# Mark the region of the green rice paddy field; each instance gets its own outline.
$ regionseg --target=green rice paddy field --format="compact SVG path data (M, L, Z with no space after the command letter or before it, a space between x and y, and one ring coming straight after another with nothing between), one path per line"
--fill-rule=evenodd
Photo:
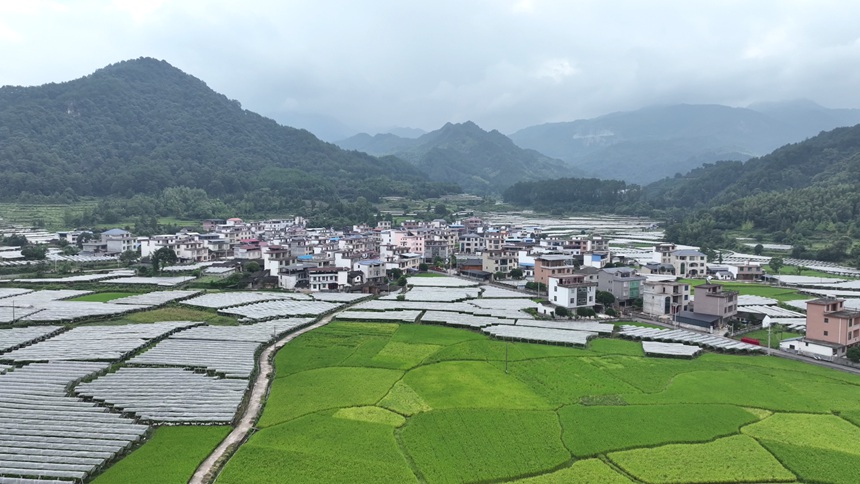
M430 325L335 322L300 337L283 348L276 356L276 375L257 431L231 458L218 479L218 483L300 482L429 482L620 483L857 482L860 469L860 377L774 357L706 354L694 360L645 358L638 343L614 339L596 339L585 349L497 341L472 331Z

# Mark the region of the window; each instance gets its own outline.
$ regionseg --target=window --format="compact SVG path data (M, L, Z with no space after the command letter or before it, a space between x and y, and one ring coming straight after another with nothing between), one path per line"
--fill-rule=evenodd
M824 336L828 336L828 331L824 331L823 334Z
M824 318L824 323L829 323L829 318L824 317L826 318Z

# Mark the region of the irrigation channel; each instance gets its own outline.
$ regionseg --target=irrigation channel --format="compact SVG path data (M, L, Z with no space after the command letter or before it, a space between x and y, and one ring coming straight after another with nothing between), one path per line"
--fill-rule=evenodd
M329 323L336 314L330 314L312 325L287 335L271 345L260 354L259 361L260 368L253 386L246 409L236 426L211 454L201 464L190 479L188 484L207 484L215 481L218 473L232 454L247 438L261 412L263 403L273 376L274 353L296 337Z

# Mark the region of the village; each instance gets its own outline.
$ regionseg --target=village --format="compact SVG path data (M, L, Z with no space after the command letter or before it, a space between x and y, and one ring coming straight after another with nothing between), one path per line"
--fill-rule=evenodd
M308 227L304 218L247 221L237 218L203 220L201 232L188 231L144 237L116 227L94 235L90 231L27 232L30 243L80 246L75 256L63 256L59 249L48 249L48 259L80 262L80 266L122 259L149 261L160 251L175 254L172 265L160 266L160 274L197 275L210 279L243 278L245 289L278 289L302 293L341 292L371 295L391 294L407 284L407 277L416 274L459 276L480 283L513 289L531 296L534 305L523 309L543 318L638 318L673 328L729 336L775 327L789 331L784 341L773 344L750 337L742 340L818 359L845 361L848 349L860 341L860 312L851 279L827 279L766 273L765 269L771 257L749 254L731 254L712 262L700 248L661 242L662 232L647 222L607 237L595 231L573 235L522 223L497 223L471 215L450 223L441 218L430 221L406 220L396 224L381 220L376 226L354 225L350 231ZM781 284L797 287L805 296L786 301L739 292L737 282ZM0 247L0 266L26 265L19 247ZM137 275L155 276L145 263ZM845 276L849 269L836 267L833 272ZM720 282L731 282L727 289Z

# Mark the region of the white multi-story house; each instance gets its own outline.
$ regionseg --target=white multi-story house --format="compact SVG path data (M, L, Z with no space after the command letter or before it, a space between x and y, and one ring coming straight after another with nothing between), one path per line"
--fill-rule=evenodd
M561 306L570 309L574 309L582 307L592 307L595 303L597 283L586 281L587 276L584 274L567 274L569 275L551 276L548 277L548 300L557 306Z
M646 281L642 286L643 312L653 317L668 316L673 316L681 312L689 310L690 294L690 285L675 281Z

